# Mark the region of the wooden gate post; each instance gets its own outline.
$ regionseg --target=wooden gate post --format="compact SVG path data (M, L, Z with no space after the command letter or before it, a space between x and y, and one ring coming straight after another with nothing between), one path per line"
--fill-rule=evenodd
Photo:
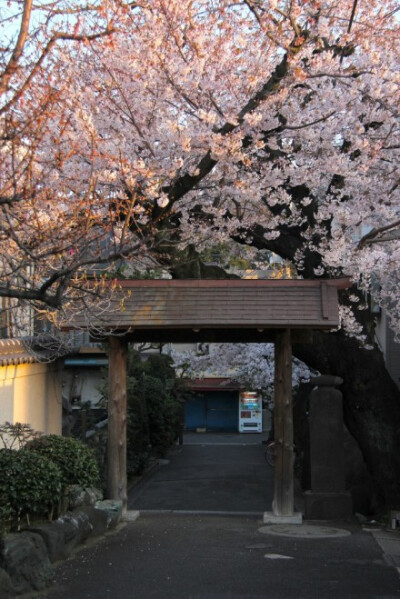
M291 335L290 328L277 331L275 343L275 369L274 392L274 418L275 452L274 487L274 497L271 512L264 513L264 522L269 523L273 522L296 523L302 523L302 514L294 514L294 476L293 467L294 463L293 440L292 388L292 358Z
M127 507L127 475L126 452L126 431L127 409L127 343L119 337L109 337L109 366L108 383L109 387L108 400L108 437L107 460L107 498L121 500L124 513Z

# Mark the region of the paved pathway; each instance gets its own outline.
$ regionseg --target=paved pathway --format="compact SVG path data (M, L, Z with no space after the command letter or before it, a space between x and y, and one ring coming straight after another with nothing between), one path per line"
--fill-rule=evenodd
M263 526L259 519L247 517L194 516L171 514L144 514L136 522L127 524L121 531L78 553L74 559L64 563L57 569L57 586L44 597L48 599L178 599L398 599L400 595L400 578L396 570L385 562L379 547L371 535L361 530L359 526L341 525L352 533L345 538L315 539L294 538L262 534L259 529Z
M262 523L261 513L270 507L272 488L272 472L264 461L261 442L243 444L240 436L218 438L214 443L208 434L199 440L186 437L184 447L174 447L169 460L132 489L129 500L130 508L142 510L138 520L126 524L117 532L80 551L57 568L57 579L53 589L37 596L44 599L241 599L400 599L400 575L371 533L354 522L336 523L306 523L319 531L327 532L326 539L312 533L314 529L304 528L305 534L287 535L281 530L272 531ZM400 540L395 531L391 538ZM227 512L223 517L216 512ZM336 536L334 528L341 534Z
M245 514L260 515L271 508L273 489L273 469L265 462L261 436L257 435L185 435L184 444L176 447L171 451L168 460L162 461L158 469L130 491L128 509L146 510L245 513Z

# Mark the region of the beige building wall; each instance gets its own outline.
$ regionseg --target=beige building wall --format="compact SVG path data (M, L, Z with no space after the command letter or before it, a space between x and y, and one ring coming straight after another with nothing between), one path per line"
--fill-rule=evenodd
M57 366L53 364L33 363L0 366L0 423L8 421L13 424L17 422L28 424L35 430L47 434L61 434L62 420L62 403L60 378L57 371Z

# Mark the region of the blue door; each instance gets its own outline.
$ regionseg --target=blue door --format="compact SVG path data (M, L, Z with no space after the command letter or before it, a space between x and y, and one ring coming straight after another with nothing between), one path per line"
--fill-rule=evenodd
M186 430L195 430L198 428L206 428L206 408L204 394L198 396L192 397L186 401L185 406L185 426Z
M204 428L209 431L238 431L238 392L232 391L209 391L202 393L186 402L185 411L185 424L187 430L194 430L197 428Z

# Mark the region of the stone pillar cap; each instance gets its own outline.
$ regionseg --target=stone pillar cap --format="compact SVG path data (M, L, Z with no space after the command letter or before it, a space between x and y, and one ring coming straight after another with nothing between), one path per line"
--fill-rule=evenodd
M334 387L342 385L344 381L341 377L333 375L318 375L320 376L310 378L310 383L316 386L325 387Z

